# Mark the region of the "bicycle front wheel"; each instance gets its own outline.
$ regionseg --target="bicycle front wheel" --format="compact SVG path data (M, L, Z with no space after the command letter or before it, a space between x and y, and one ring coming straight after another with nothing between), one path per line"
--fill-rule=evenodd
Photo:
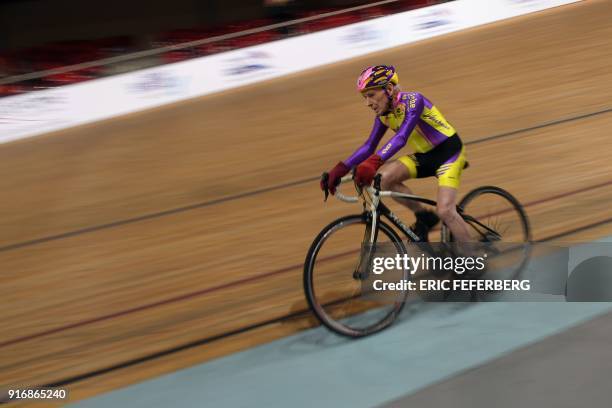
M407 291L394 292L391 299L383 299L371 296L363 277L356 272L370 261L363 258L371 255L362 245L364 241L369 242L372 227L365 214L347 216L334 221L324 228L315 239L308 252L304 266L304 288L306 298L311 309L319 321L329 329L338 334L350 337L360 337L376 333L391 325L402 309L407 295ZM377 248L384 248L385 256L405 255L406 251L401 239L389 225L379 221L374 241ZM402 269L396 279L408 280L409 273Z

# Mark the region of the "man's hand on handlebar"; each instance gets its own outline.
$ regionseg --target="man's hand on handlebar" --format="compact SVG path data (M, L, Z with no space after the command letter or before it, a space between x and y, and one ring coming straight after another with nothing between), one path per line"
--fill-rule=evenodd
M363 187L371 185L375 175L383 163L382 158L376 154L374 154L364 161L357 167L355 175L355 180L358 185Z
M323 191L327 192L328 189L333 196L336 192L336 188L340 183L342 177L349 173L350 169L341 161L332 169L331 169L329 173L324 173L324 176L327 174L327 178L323 177L321 179L320 186Z

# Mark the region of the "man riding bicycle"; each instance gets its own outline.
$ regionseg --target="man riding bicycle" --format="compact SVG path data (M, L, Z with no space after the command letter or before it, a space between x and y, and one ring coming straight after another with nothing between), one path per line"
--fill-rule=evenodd
M329 173L328 188L333 195L340 180L356 165L355 180L359 186L367 186L371 184L376 173L382 174L381 188L408 194L412 194L411 190L403 184L404 180L434 176L438 179L437 205L436 213L426 210L416 201L400 198L394 199L415 213L417 220L413 228L422 241L428 241L428 233L441 219L449 228L458 241L470 241L468 226L456 211L456 199L461 173L466 165L465 149L455 130L429 99L417 92L402 92L399 87L398 75L393 66L378 65L366 68L359 76L357 86L367 105L376 115L370 135L364 144L347 159L338 163ZM374 152L388 127L395 131L395 135L382 148ZM393 161L388 160L407 144L414 150L415 154L403 156ZM325 189L324 180L320 188Z

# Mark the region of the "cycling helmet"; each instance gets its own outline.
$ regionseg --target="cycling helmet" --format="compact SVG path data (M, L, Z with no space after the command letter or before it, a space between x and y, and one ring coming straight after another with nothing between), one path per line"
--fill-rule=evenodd
M379 65L371 66L362 71L357 82L357 87L360 92L375 88L384 88L389 83L396 85L399 83L399 79L394 67L393 66Z

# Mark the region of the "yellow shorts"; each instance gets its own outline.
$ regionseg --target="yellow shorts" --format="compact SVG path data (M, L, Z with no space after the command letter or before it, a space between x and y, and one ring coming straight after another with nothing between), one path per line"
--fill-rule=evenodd
M435 148L429 152L403 156L397 159L407 167L411 178L424 178L434 176L438 179L438 185L458 189L460 184L460 178L463 170L466 166L467 160L465 153L465 148L462 146L460 151L454 154L449 158L443 157Z

